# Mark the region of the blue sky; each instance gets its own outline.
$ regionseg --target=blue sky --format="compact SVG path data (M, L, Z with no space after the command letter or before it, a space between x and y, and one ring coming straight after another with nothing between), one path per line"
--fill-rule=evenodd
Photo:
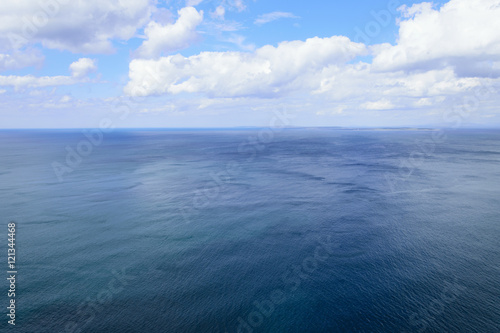
M0 9L0 128L79 128L98 127L103 120L110 120L115 127L205 127L266 126L278 109L293 115L292 126L435 126L476 127L500 125L498 106L500 67L500 0L454 0L429 3L414 1L341 1L182 0L168 1L138 0L71 2L67 0L30 0L19 3L2 2Z

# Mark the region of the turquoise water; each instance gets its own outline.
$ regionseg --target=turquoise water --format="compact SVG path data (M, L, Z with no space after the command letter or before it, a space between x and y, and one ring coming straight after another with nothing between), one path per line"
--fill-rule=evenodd
M117 131L88 138L80 131L0 131L0 206L6 237L8 221L17 222L17 294L16 331L21 332L499 332L500 328L500 131L446 130L446 138L429 131L354 131L334 129L290 129L272 133L256 130ZM2 330L9 325L4 317Z

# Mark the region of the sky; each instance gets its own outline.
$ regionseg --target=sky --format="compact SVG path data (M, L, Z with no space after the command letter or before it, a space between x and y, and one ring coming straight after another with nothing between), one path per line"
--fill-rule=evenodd
M277 113L286 114L291 126L395 127L500 127L500 0L457 0L430 2L395 0L321 1L243 0L25 0L0 2L0 128L96 128L107 124L119 128L175 128L267 126Z

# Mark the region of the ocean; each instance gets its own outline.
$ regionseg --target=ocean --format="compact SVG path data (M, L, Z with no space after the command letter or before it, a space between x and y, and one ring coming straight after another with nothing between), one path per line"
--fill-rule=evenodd
M0 130L0 214L4 227L4 269L7 276L7 223L16 222L16 328L7 323L8 281L3 278L1 298L5 315L0 327L18 332L464 332L500 333L500 130L355 130L332 128L252 129L116 130L104 133L97 130Z

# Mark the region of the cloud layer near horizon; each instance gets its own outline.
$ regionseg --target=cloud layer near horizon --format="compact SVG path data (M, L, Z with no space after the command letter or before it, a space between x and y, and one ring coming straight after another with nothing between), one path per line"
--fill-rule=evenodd
M200 0L180 1L182 8L161 8L152 0L113 0L105 3L95 0L72 4L66 0L53 0L46 2L45 19L36 0L28 0L22 3L1 3L0 14L0 71L11 71L31 66L40 67L44 64L44 49L52 49L79 54L77 60L70 60L69 75L0 75L0 87L22 91L47 87L68 86L99 81L88 76L98 70L95 58L84 54L108 54L116 51L118 41L129 46L128 79L120 88L126 96L133 98L153 96L168 99L170 103L160 106L155 99L143 99L141 113L148 113L150 109L162 112L207 110L231 110L231 106L244 105L253 110L261 110L266 105L281 103L315 109L314 116L356 114L361 120L367 112L392 111L394 116L405 110L418 110L431 115L441 103L449 102L482 85L494 86L500 84L500 0L452 0L440 6L425 2L399 8L397 15L389 14L383 19L398 20L396 43L369 44L370 38L357 43L345 36L317 37L286 41L257 47L242 34L243 24L227 18L232 13L242 13L248 10L248 1L217 1L202 10L194 7L209 4ZM300 18L296 12L274 11L253 16L249 21L256 29L286 22L273 22L281 18ZM201 48L189 48L208 38L215 38L215 50L205 51ZM492 93L488 96L490 105L499 101L498 94ZM216 43L232 43L236 49L226 50ZM497 113L490 107L483 115L490 116ZM102 98L102 108L106 107L106 101L117 96ZM9 90L1 89L3 99ZM59 100L71 101L63 95Z

